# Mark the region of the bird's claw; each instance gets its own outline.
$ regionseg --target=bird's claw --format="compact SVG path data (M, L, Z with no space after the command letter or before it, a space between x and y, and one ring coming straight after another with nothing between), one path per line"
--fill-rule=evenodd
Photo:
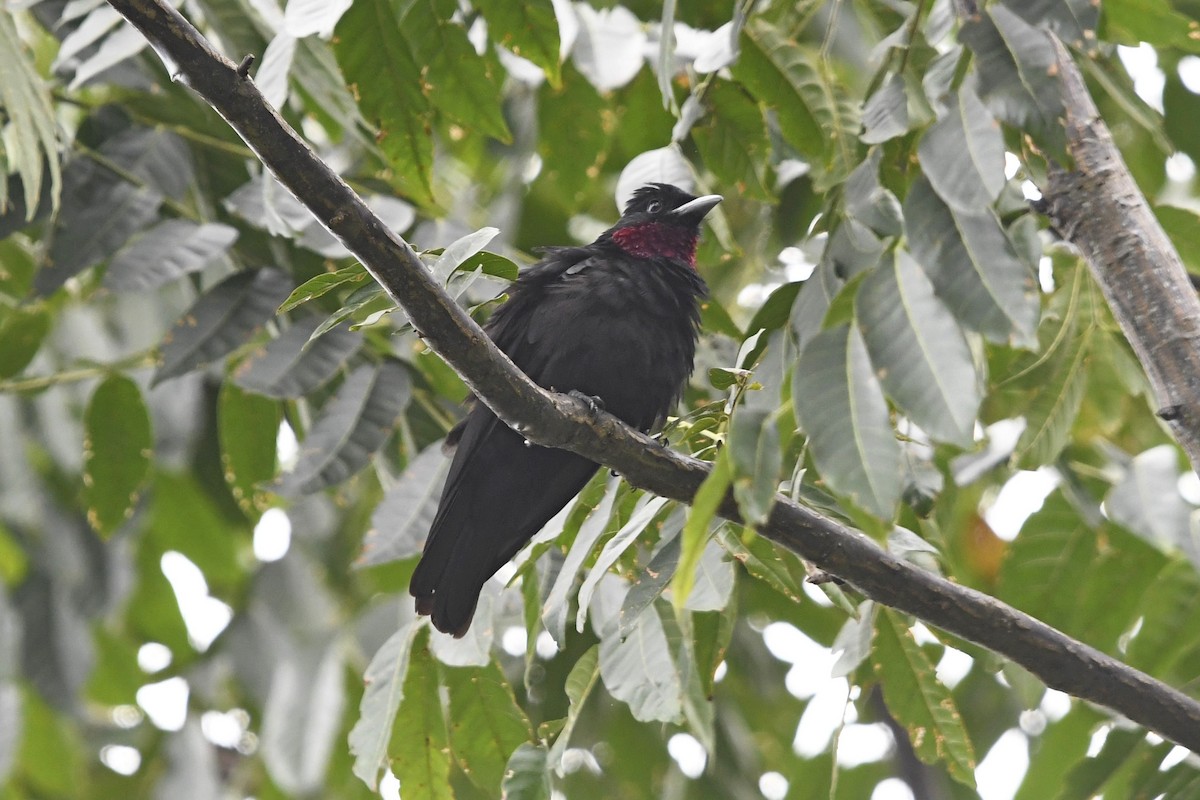
M572 389L567 392L568 396L572 397L587 404L591 412L595 414L605 409L604 401L600 397L589 395L581 391Z

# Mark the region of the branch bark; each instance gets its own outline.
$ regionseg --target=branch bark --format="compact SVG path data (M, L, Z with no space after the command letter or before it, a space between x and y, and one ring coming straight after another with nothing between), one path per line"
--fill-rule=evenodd
M1060 233L1083 253L1116 318L1150 380L1158 405L1158 415L1165 420L1188 456L1193 470L1200 472L1200 300L1185 267L1126 166L1084 83L1083 77L1062 42L1051 36L1056 48L1066 114L1067 141L1074 169L1052 165L1044 199L1047 214Z
M636 486L682 502L690 502L709 470L709 464L670 450L605 414L592 412L584 402L538 388L500 352L477 325L441 289L407 243L383 225L337 174L327 167L265 101L250 79L238 74L238 66L220 54L175 10L159 0L108 0L111 4L177 65L179 75L226 119L261 159L330 232L339 238L404 310L429 343L466 381L473 391L506 422L537 444L568 449L615 469ZM1014 660L1053 688L1108 707L1182 745L1200 753L1200 702L981 592L957 585L889 555L867 537L780 496L761 534L850 583L867 596ZM738 520L736 505L728 497L719 512L729 519Z

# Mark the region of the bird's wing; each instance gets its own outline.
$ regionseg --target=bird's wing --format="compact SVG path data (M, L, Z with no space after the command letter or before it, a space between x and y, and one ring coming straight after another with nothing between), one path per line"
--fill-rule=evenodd
M424 552L409 587L422 613L431 613L438 629L459 632L469 624L481 585L584 486L597 465L572 453L528 445L482 404L477 401L465 420L448 435L448 441L456 442L454 457ZM587 253L576 247L553 250L547 258L525 272L512 288L509 300L495 312L486 329L496 345L537 382L547 356L543 347L535 347L538 327L546 324L538 310L547 287L585 260Z
M540 385L547 355L533 347L542 336L536 309L544 299L546 288L568 274L575 274L588 266L595 255L588 249L580 247L545 247L538 250L545 257L524 271L510 289L509 299L494 312L485 329L491 339L523 372ZM448 454L454 452L458 447L470 418L468 417L456 424L447 434L444 447ZM467 401L472 408L478 405L478 401L472 394ZM447 483L452 483L455 477L452 472ZM499 423L493 416L491 421Z

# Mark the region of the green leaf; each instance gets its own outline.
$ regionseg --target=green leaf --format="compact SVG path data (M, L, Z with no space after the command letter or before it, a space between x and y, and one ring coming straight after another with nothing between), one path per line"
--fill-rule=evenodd
M23 581L29 570L29 555L8 529L0 524L0 579L6 586L17 586ZM0 644L4 643L2 601L0 599ZM0 657L0 680L4 679L6 672L4 659ZM11 652L16 653L16 646L12 645Z
M388 439L399 415L407 405L411 392L411 384L406 367L394 359L388 359L378 366L362 365L348 377L332 400L323 407L310 432L301 445L301 456L293 471L282 476L277 490L284 495L309 494L344 481L367 464L370 458Z
M801 351L822 328L836 292L845 283L836 274L836 266L830 261L823 258L810 278L806 281L793 306L789 324L796 338L797 348Z
M625 524L605 544L585 579L578 593L578 607L576 623L577 631L583 632L589 606L594 592L600 581L621 555L649 525L665 505L669 502L667 498L643 495L638 501Z
M879 607L870 599L861 603L851 616L846 619L830 647L831 651L837 658L831 669L831 677L843 677L851 675L871 654L876 626L876 618Z
M0 293L14 299L24 298L31 287L37 266L29 247L18 237L0 238Z
M914 750L922 762L929 764L942 761L951 777L970 788L974 788L975 757L966 729L949 690L936 678L934 665L916 642L901 614L891 609L882 608L877 616L875 637L871 657L876 676L879 680L888 709L907 731Z
M761 330L773 331L784 326L787 322L793 305L803 282L790 282L782 285L774 290L763 304L755 313L747 327L748 331L752 334Z
M166 126L146 127L132 126L105 141L101 149L101 154L133 176L141 183L165 196L180 200L192 188L194 180L194 170L191 153L187 144L182 137L168 130Z
M34 358L51 326L51 317L49 312L43 305L14 308L0 313L0 379L9 378L22 372Z
M200 297L171 328L161 344L161 363L153 378L152 386L223 358L252 337L274 314L275 309L291 288L291 279L279 270L269 269L238 272L223 281Z
M1173 131L1165 128L1164 114L1147 103L1138 93L1132 78L1118 59L1089 57L1080 59L1076 62L1087 77L1099 85L1124 113L1146 133L1165 157L1175 151L1177 144L1172 142ZM1170 103L1165 94L1163 102L1170 109ZM1183 151L1188 149L1182 143L1178 143Z
M567 676L564 689L569 703L566 720L549 753L548 762L559 774L563 776L562 758L568 746L571 734L584 704L599 680L600 674L598 662L599 654L599 645L593 645L576 662Z
M504 72L494 58L481 57L467 38L467 32L461 25L451 21L446 9L437 7L434 0L407 0L398 30L408 41L414 62L420 66L420 87L424 95L435 108L451 120L468 128L507 143L512 141L501 106Z
M1050 28L1065 42L1078 49L1094 46L1095 32L1098 22L1100 10L1098 4L1090 0L1005 0L1005 5L1028 23ZM1112 14L1106 4L1106 14Z
M39 204L45 172L49 172L51 184L50 196L52 207L57 211L62 185L59 156L61 128L58 124L48 82L39 75L16 25L16 17L8 14L0 16L0 105L5 111L7 134L5 142L0 145L0 161L8 164L0 178L0 184L9 172L15 171L21 176L28 219L32 218ZM0 189L0 211L7 205L3 200L4 189Z
M1014 337L1022 340L1029 339L1035 331L1039 314L1039 299L1033 273L1020 257L995 213L989 209L968 212L952 209L936 193L928 180L918 179L911 188L904 207L909 245L914 256L931 281L937 293L963 326L979 331L992 340L1003 343Z
M377 142L400 177L400 184L419 204L433 204L432 172L433 156L431 119L432 108L421 87L421 71L400 31L399 23L388 0L363 0L353 4L340 20L334 40L334 51L348 84L357 98L363 115L377 130Z
M19 685L14 681L0 678L0 727L6 733L0 739L0 782L7 783L17 759L17 747L22 737L22 701Z
M942 199L953 209L970 212L989 206L995 201L1005 184L1004 165L1004 143L998 124L970 87L962 86L948 106L945 114L925 132L919 145L918 154L925 176Z
M1035 393L1025 414L1027 424L1017 444L1015 453L1017 464L1023 469L1033 469L1053 461L1067 444L1072 426L1079 412L1087 382L1088 362L1092 354L1092 342L1096 328L1093 322L1092 289L1085 272L1079 271L1080 280L1061 328L1054 331L1053 348L1039 364L1022 378L1022 384L1032 386Z
M155 472L150 493L151 505L148 538L150 545L145 552L178 550L201 569L215 594L235 588L248 577L241 567L239 559L244 553L244 536L251 532L245 524L231 524L231 517L214 504L214 497L191 475ZM175 622L177 618L177 609L168 609L170 616L156 622Z
M173 219L164 221L134 239L115 254L111 260L103 282L105 287L114 292L146 291L158 288L186 275L199 271L228 250L239 236L235 228L217 223L198 224L187 220Z
M856 303L857 322L875 370L887 392L914 422L937 439L968 447L973 442L975 419L982 399L979 381L969 347L957 322L935 293L932 284L912 258L901 250L891 262L868 275L861 286Z
M350 751L355 757L353 772L373 791L377 790L379 773L388 766L388 747L399 707L403 698L415 636L424 628L410 622L392 634L372 657L363 678L365 689L360 705L359 718L350 732L348 740ZM429 688L421 685L422 690Z
M709 726L715 708L712 703L715 681L715 673L725 658L731 643L737 615L734 613L713 611L691 614L692 640L691 650L694 655L694 676L698 684L695 688L689 686L690 691L697 689L702 693L702 701L708 708Z
M217 403L218 433L221 449L221 463L226 482L234 499L246 515L255 519L269 506L268 494L258 487L274 478L276 467L276 443L281 417L281 406L275 401L246 393L227 381L222 386Z
M1071 711L1060 720L1049 725L1046 731L1039 737L1037 747L1031 748L1029 767L1014 800L1044 800L1048 787L1057 787L1061 784L1064 772L1071 765L1078 763L1086 754L1093 730L1104 718L1100 712L1080 702L1073 702Z
M801 355L793 378L793 399L798 420L808 436L814 459L823 479L837 491L849 495L856 503L882 519L891 519L900 493L900 450L891 425L886 401L870 363L866 347L857 329L842 325L819 333L808 342Z
M303 396L328 382L362 345L363 335L339 325L320 337L313 338L313 334L322 321L320 317L308 316L296 321L279 336L253 352L236 366L232 373L233 383L245 390L276 399L289 399Z
M727 558L724 550L714 539L709 539L702 552L695 571L696 575L692 590L684 606L686 610L694 612L711 612L722 611L728 606L734 586L735 572L732 561Z
M561 648L565 642L565 630L570 594L579 570L592 552L596 543L607 528L612 515L620 481L614 478L608 480L603 496L579 526L569 550L543 605L542 617L547 629ZM578 503L575 510L581 510Z
M361 554L354 564L360 567L372 566L414 556L419 554L434 518L450 462L438 443L427 448L410 461L401 477L388 491L371 516L371 527L364 536Z
M1108 652L1114 652L1119 639L1135 622L1142 597L1168 562L1167 556L1116 525L1104 524L1098 531L1091 529L1059 491L1049 495L1041 510L1032 515L1022 528L1000 570L997 597L1083 641ZM1062 592L1063 586L1081 587L1078 592ZM1121 586L1121 592L1112 591L1113 586Z
M316 339L336 328L347 319L356 320L350 327L353 332L357 326L364 326L378 315L398 310L392 299L378 283L371 282L354 291L347 297L343 306L329 316L312 332L310 339Z
M720 333L728 336L740 342L744 337L742 330L732 318L725 307L715 297L709 296L701 301L701 326L704 331L712 333Z
M612 124L606 102L597 91L577 70L569 60L564 66L561 83L559 87L543 86L539 92L539 132L537 150L545 165L538 182L544 181L556 196L574 201L593 187L593 177L604 163L612 138Z
M552 788L548 766L548 753L544 747L523 742L514 752L507 763L501 787L501 793L504 800L550 800Z
M615 621L605 626L600 645L599 661L601 677L609 694L628 705L633 717L640 721L676 722L681 718L683 685L672 657L672 648L660 617L652 604L641 613L625 639L618 637Z
M69 797L87 782L85 778L88 760L83 742L76 728L68 723L67 719L56 714L48 707L37 692L30 689L21 694L22 727L17 762L21 767L23 782L27 782L33 793L45 796Z
M89 160L73 163L64 176L63 203L50 234L46 260L35 276L34 286L38 296L47 296L62 286L67 280L110 256L136 232L156 219L163 196L151 188L135 186Z
M452 800L454 796L450 784L451 755L438 678L438 666L428 647L428 627L420 626L417 640L411 646L406 673L403 677L403 691L388 747L392 770L404 788L404 800ZM377 775L375 764L369 764L373 775Z
M809 105L809 101L817 96L815 89L818 83L815 72L796 43L788 40L776 29L766 24L755 24L744 28L741 35L741 49L738 60L733 67L734 77L748 87L764 104L776 110L784 137L803 154L811 157L821 154L822 128L815 112Z
M1055 51L1045 31L1031 26L1006 6L993 4L985 11L970 18L961 28L960 39L972 49L976 56L979 95L998 118L1033 135L1044 150L1066 163L1065 131L1061 120L1064 112Z
M1017 466L1023 469L1033 469L1052 462L1067 444L1071 428L1080 409L1086 384L1086 366L1089 353L1090 336L1086 335L1072 337L1046 365L1046 370L1037 370L1033 375L1046 378L1026 413L1027 425L1018 442L1015 453Z
M782 455L779 434L772 412L742 406L736 410L731 419L728 440L728 445L733 473L733 492L743 519L752 527L764 524L774 503L779 481L779 473L782 467Z
M486 251L480 251L465 258L456 268L456 272L474 273L477 269L483 274L509 282L515 281L519 275L520 269L515 262L498 254Z
M319 297L339 287L358 284L373 280L362 265L357 263L349 267L315 276L297 287L281 305L278 309L278 313L284 313L292 310L302 304Z
M710 525L733 481L733 470L727 448L722 448L712 464L711 471L701 484L693 500L681 536L681 552L672 585L672 602L677 610L683 609L695 583L695 572L708 540ZM639 619L647 616L648 610Z
M747 379L752 375L751 371L747 370L717 367L710 369L708 374L710 383L713 387L719 390L726 390L742 381Z
M906 88L903 76L892 74L867 100L863 109L863 132L860 137L865 144L878 144L900 136L907 132L910 126Z
M1200 47L1191 35L1196 29L1195 21L1174 9L1168 0L1106 0L1104 7L1105 25L1109 36L1122 44L1137 46L1142 40L1158 47L1172 47L1194 52Z
M619 613L619 625L618 636L625 639L637 622L642 612L658 598L676 573L681 547L681 541L677 530L676 534L662 544L631 586L626 594Z
M343 672L345 668L345 646L335 634L322 636L293 649L274 664L268 696L263 711L260 744L263 760L275 784L285 792L295 795L312 794L325 784L331 754L340 730L346 690Z
M153 445L150 417L139 388L131 379L113 374L97 387L85 411L84 468L85 499L88 521L96 531L107 537L129 517L148 477Z
M727 526L718 533L718 540L734 559L742 564L752 576L765 582L777 591L793 602L802 602L804 594L801 585L803 578L802 573L799 582L787 560L794 558L785 551L751 531L746 531L739 537L735 529Z
M758 105L735 84L725 81L717 81L711 84L705 99L710 112L703 121L692 127L691 134L705 164L720 180L722 184L736 189L739 194L764 200L770 197L764 182L763 168L769 147L763 115Z
M844 96L839 82L830 73L828 63L817 54L786 38L782 32L758 18L742 30L740 59L733 69L735 78L744 84L763 103L777 113L783 137L818 168L814 187L819 191L830 188L845 178L857 160L857 138L859 122L855 108Z
M1154 207L1156 217L1171 240L1189 272L1200 275L1200 215L1195 210L1171 206L1159 205Z
M1142 624L1127 650L1127 663L1153 675L1161 677L1173 686L1189 681L1191 676L1176 675L1169 672L1181 655L1200 644L1200 616L1195 614L1195 598L1200 596L1200 577L1191 563L1181 558L1175 558L1159 574L1144 596L1140 609Z
M125 704L135 704L137 692L145 683L145 673L138 667L137 658L138 645L130 639L101 628L94 632L93 639L96 645L96 663L89 677L85 691L87 699L110 706ZM0 693L2 693L5 682L2 665L0 665ZM0 632L3 632L2 610L0 608ZM0 745L0 765L3 761L3 747Z
M547 0L477 0L473 4L482 12L488 24L489 37L496 43L542 68L551 86L557 89L561 84L559 26L552 4Z
M1109 731L1099 752L1093 757L1085 759L1064 775L1060 773L1061 789L1058 797L1062 800L1082 800L1106 793L1106 786L1125 766L1128 762L1145 743L1145 735L1141 730L1113 728Z
M448 281L452 273L458 269L472 256L476 254L494 238L500 231L495 227L484 227L465 235L456 240L442 250L430 269L437 279L444 284Z
M519 745L532 741L532 733L528 720L513 698L512 691L494 662L482 668L446 668L442 671L449 696L449 733L454 756L471 781L487 792L494 792L501 784L509 758Z
M1177 487L1180 475L1178 463L1179 454L1176 445L1164 443L1136 455L1123 474L1107 494L1104 502L1107 516L1151 544L1166 552L1179 551L1195 555L1196 547L1191 518L1196 508L1182 498Z

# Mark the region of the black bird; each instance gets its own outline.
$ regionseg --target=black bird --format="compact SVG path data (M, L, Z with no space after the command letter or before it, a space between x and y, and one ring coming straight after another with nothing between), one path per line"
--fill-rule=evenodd
M617 223L588 246L545 248L542 260L521 274L485 328L491 339L534 381L544 388L594 397L607 411L643 432L660 424L678 400L692 370L699 319L699 302L707 291L695 267L696 247L702 218L723 199L717 195L695 197L669 184L650 184L637 190ZM461 637L469 628L483 584L584 487L599 465L569 451L527 445L522 436L505 425L484 404L478 402L446 440L456 449L434 522L409 587L419 614L430 615L436 629Z

